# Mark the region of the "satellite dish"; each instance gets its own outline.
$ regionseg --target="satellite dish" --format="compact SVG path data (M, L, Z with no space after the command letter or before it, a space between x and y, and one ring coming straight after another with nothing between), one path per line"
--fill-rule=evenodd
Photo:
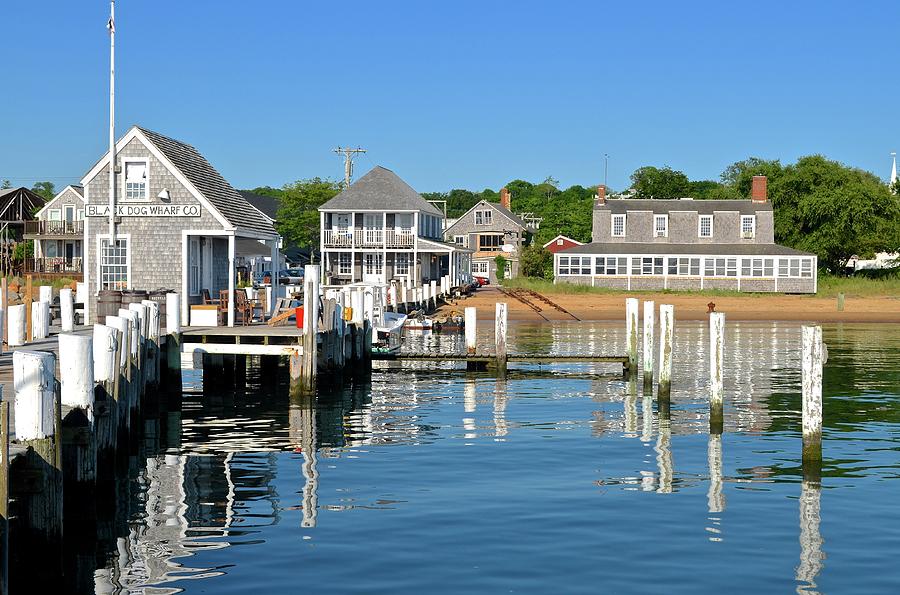
M515 252L515 246L514 246L510 244L505 244L501 246L501 250L506 253L511 253Z

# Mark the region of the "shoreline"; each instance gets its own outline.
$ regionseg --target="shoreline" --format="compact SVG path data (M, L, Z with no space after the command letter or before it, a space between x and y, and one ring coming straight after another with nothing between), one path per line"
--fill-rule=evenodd
M828 323L832 322L900 324L900 297L846 297L843 311L838 312L835 298L778 294L749 294L745 296L705 296L701 294L686 294L651 292L629 292L594 294L572 294L545 292L540 294L572 315L560 311L542 300L524 295L539 311L512 296L504 294L496 286L481 288L470 296L442 306L437 311L438 316L457 311L462 312L464 307L476 307L478 320L494 320L494 303L505 301L508 305L508 318L510 322L577 322L625 320L625 298L634 297L640 301L651 300L658 304L671 304L675 306L676 320L703 321L708 319L708 302L714 302L716 311L725 313L728 320L739 321Z

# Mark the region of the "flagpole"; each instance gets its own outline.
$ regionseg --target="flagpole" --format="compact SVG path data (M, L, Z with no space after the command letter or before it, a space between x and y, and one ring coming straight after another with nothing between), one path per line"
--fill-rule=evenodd
M109 106L109 224L110 248L114 247L116 240L116 226L115 222L116 210L116 171L115 167L116 161L115 132L115 103L114 99L115 91L115 35L114 12L115 0L110 0L110 19L108 23L110 38L110 83Z

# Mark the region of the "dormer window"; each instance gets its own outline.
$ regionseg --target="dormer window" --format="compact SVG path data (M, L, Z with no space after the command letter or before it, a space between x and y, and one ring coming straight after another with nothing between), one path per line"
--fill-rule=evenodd
M475 225L492 225L492 211L488 210L482 211L475 211Z
M124 193L123 195L125 200L147 200L148 196L148 162L145 160L123 160L124 178Z
M754 238L755 234L755 215L746 215L741 217L741 238L748 239Z
M699 219L698 236L701 238L711 238L713 233L713 215L700 215Z
M668 233L668 215L654 215L654 237L667 237Z
M612 215L612 237L625 237L625 231L626 217L623 213L619 215Z

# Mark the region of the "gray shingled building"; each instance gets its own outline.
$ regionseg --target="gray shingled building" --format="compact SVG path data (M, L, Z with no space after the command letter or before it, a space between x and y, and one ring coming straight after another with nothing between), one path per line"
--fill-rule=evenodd
M220 290L233 290L236 282L235 263L239 257L268 256L277 261L280 239L270 218L248 203L192 146L134 125L116 144L117 182L116 187L118 220L115 243L111 243L108 231L109 199L109 154L103 156L83 178L85 206L84 241L84 278L91 295L88 311L89 320L95 317L97 293L101 290L162 289L174 290L182 295L182 320L189 324L189 305L199 303L204 290L216 298ZM277 293L277 279L273 279L273 293ZM229 322L233 322L233 311L228 314Z
M684 290L717 289L758 292L815 293L817 284L817 257L813 254L778 245L774 241L774 212L767 198L765 176L755 176L751 200L678 200L636 199L606 200L604 187L600 185L593 213L592 242L559 252L554 257L555 281L629 290Z
M442 241L445 215L421 196L392 171L377 165L357 181L320 207L321 249L324 274L328 284L344 284L358 282L385 283L392 280L406 280L417 286L449 274L454 287L468 281L471 250Z

